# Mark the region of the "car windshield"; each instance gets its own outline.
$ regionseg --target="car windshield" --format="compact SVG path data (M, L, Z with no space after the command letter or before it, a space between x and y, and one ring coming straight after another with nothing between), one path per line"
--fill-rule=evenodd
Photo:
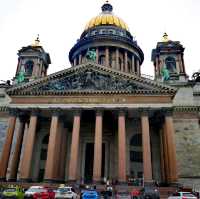
M16 188L9 188L5 190L3 191L5 192L15 192L16 190Z
M42 192L46 191L42 188L31 188L26 191L28 192Z
M60 188L56 191L59 192L70 192L71 190L71 188Z

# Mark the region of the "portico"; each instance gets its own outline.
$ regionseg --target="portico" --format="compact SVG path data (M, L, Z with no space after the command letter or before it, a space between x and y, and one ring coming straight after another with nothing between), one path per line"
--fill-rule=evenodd
M33 172L31 173L30 165L34 165L33 160L33 154L32 143L36 142L34 134L37 124L38 117L41 118L45 116L47 111L51 117L48 148L44 179L47 182L54 182L67 180L72 181L79 181L87 176L84 175L85 169L87 163L81 166L80 162L86 160L86 144L89 143L94 143L94 156L92 157L93 161L93 173L91 177L94 182L100 182L105 175L109 179L114 179L119 181L117 182L127 182L129 174L126 164L129 158L127 153L126 134L126 121L131 112L138 113L139 119L141 123L142 131L143 164L144 182L150 182L153 180L151 154L149 126L149 117L154 111L158 112L158 109L141 109L114 109L110 110L104 109L89 110L89 115L87 110L82 109L80 110L68 110L52 109L48 111L38 110L41 115L37 115L36 112L30 114L29 128L25 143L30 143L25 145L20 171L20 175L19 179L23 181L32 181ZM67 147L72 149L67 153L70 154L68 162L69 166L66 166L67 159L61 167L68 167L68 171L66 171L64 175L60 176L57 171L58 164L56 162L60 162L62 161L58 158L63 156L60 151L61 147L59 139L61 132L59 127L60 123L64 122L63 117L65 115L67 116L67 112L73 112L68 117L73 117L73 123L71 139L68 143L72 143ZM171 116L169 116L169 112L162 112L165 119L163 124L165 127L165 132L164 134L166 141L163 147L165 148L165 153L167 153L166 149L172 149L169 155L164 157L165 167L167 167L166 163L168 163L168 170L164 170L169 182L175 182L174 174L177 172L174 169L174 160L173 162L174 155L171 142L167 141L172 135ZM84 133L84 128L81 130L81 121L86 124L87 123L81 115L88 116L91 114L96 117L93 120L93 124L95 131L88 135ZM114 171L112 176L110 171L111 167L116 168L111 161L113 156L109 136L114 138L118 137L117 145L113 141L114 148L117 148L118 155L114 158L118 169ZM104 118L104 114L106 114L106 119L111 112L114 129L113 127L114 132L106 132L105 128L107 124L103 122ZM12 160L12 165L16 165L19 160L20 155L18 148L21 147L20 144L16 144L15 155ZM16 180L16 174L19 168L16 166L12 166L10 177L11 180ZM104 166L102 163L102 143L106 143L105 146L106 154L104 154ZM22 132L22 127L26 124L21 121L18 132ZM104 174L102 177L102 166L104 167ZM64 135L68 133L67 131L63 131ZM1 173L3 174L3 167L1 167ZM6 172L2 175L1 177L5 177ZM19 136L17 142L22 139ZM84 136L80 135L83 131ZM171 109L162 109L168 111ZM85 155L82 156L81 151ZM58 136L56 137L50 137L52 136Z
M6 142L2 155L0 171L1 179L5 179L8 168L9 155L7 148L11 148L13 135L15 128L15 120L25 116L26 120L20 119L19 129L16 131L19 135L15 149L14 156L11 161L11 168L10 179L23 181L27 182L32 181L61 182L65 181L74 182L100 182L105 178L120 183L127 183L131 177L144 179L144 183L150 183L154 180L164 181L169 183L176 182L175 148L174 143L170 140L174 139L173 120L172 116L171 101L175 91L170 88L150 81L144 80L134 75L126 75L123 73L94 64L90 63L65 70L61 73L50 76L48 79L42 79L36 84L28 83L17 88L10 89L9 93L12 98L12 102L10 106L11 113L9 123ZM73 81L73 88L76 90L70 91L70 81ZM134 138L135 135L141 138L141 144ZM80 79L77 83L76 78ZM74 78L70 80L69 76ZM25 139L22 143L22 138ZM131 143L133 139L133 146Z

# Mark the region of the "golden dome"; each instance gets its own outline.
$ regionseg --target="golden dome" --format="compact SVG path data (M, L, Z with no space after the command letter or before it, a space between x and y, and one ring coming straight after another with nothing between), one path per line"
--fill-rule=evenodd
M118 27L126 30L129 31L129 29L127 25L123 20L116 16L112 13L112 5L111 5L108 3L107 3L102 6L102 13L99 15L93 18L89 21L85 27L85 31L96 26L105 25L111 25L116 26Z

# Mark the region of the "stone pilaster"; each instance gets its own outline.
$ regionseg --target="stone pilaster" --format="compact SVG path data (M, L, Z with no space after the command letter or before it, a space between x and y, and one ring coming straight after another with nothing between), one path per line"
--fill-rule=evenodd
M101 178L101 174L102 158L102 127L103 123L102 112L101 110L97 110L96 112L96 116L95 133L94 150L94 157L93 174L93 181L96 182L100 182Z
M152 183L152 169L151 154L150 139L149 124L149 120L148 113L149 111L145 109L140 109L141 119L142 135L142 139L143 157L143 167L144 183L149 184L147 183Z
M126 50L124 56L125 72L131 72L129 71L128 70L128 55Z
M109 67L109 48L107 46L105 49L105 56L106 66Z
M135 71L135 58L133 54L132 56L132 73L136 73L137 75L137 71Z
M126 181L126 135L125 118L125 112L120 110L119 112L118 119L118 181L121 183L125 183Z
M120 49L116 48L116 69L119 70L120 70L119 65L119 50Z
M79 146L80 122L80 116L81 112L78 110L74 112L74 116L73 127L72 136L71 149L70 154L69 171L69 181L76 181L77 179L77 172L78 156Z
M83 63L82 62L82 54L79 54L79 64Z
M33 150L35 142L36 130L37 126L38 114L39 114L38 110L33 110L30 117L30 120L28 132L26 138L24 150L22 161L22 164L20 170L21 170L20 181L26 181L24 182L32 181L31 174L32 158L33 154Z
M137 66L137 70L139 77L141 75L140 64L139 65L139 60L136 61Z
M96 48L96 62L98 65L99 61L99 50L100 49Z
M77 58L75 57L73 61L73 65L76 66L77 64Z
M17 179L17 175L19 164L21 152L22 145L24 133L25 127L25 118L19 118L20 121L19 126L17 132L17 140L14 151L13 157L11 163L11 167L10 172L9 181L16 181Z
M6 180L6 176L9 160L12 144L15 127L16 121L16 112L15 110L11 110L10 113L9 121L8 122L8 126L6 134L6 137L3 148L1 155L0 164L0 181L2 181Z

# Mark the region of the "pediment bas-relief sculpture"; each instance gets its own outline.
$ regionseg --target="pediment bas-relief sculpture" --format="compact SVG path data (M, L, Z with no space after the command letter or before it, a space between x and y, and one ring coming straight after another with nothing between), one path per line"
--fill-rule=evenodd
M47 84L42 85L37 89L44 91L48 91L52 90L56 91L75 90L103 90L112 91L116 90L133 91L139 89L143 89L145 88L139 85L138 85L134 82L127 79L120 78L116 76L112 76L109 74L103 74L96 71L91 70L88 70L72 74L61 79L58 79L47 83Z

